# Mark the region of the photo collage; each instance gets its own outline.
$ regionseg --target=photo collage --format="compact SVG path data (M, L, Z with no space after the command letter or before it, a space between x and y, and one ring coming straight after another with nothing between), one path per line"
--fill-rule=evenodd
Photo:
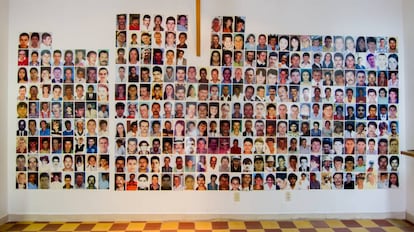
M16 189L108 189L118 191L198 190L235 191L278 190L399 189L399 86L398 38L393 36L347 35L297 35L270 33L247 33L246 28L247 22L245 16L219 16L212 18L209 38L210 49L203 49L210 62L204 66L192 65L188 56L195 46L187 41L190 34L188 14L169 15L130 13L122 13L115 16L114 60L109 60L109 50L53 50L51 33L23 33L19 34L16 152ZM114 75L108 76L108 64L115 64ZM114 93L109 93L108 85L115 82ZM113 110L114 115L109 115L109 109Z

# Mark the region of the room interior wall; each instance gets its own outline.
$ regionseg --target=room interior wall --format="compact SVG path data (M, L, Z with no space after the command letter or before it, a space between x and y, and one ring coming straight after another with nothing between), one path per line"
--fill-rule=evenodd
M414 3L411 1L403 1L403 8L404 42L404 51L405 55L404 58L406 65L405 66L405 73L409 74L414 72L414 68L410 64L413 59L411 55L414 51L414 46L412 42L414 38L414 31L409 22L414 20L414 16L410 12L414 11ZM406 195L407 203L407 219L414 223L414 199L410 193L413 193L414 189L411 178L407 178L405 183L407 187ZM405 139L406 137L405 150L414 149L414 139L413 141L414 131L410 128L414 128L414 120L406 120L406 128L409 128L404 135ZM414 84L414 80L407 74L405 79L404 77L405 86L407 86L406 90L404 95L405 99L410 99L411 95L410 90ZM414 169L412 168L414 164L414 158L410 157L404 157L407 169L406 176L410 177L414 175ZM404 109L406 110L405 116L406 114L408 119L413 113L412 103L409 101L405 101L405 105Z
M8 0L0 0L0 29L3 33L3 36L0 37L0 50L2 51L0 54L0 60L3 62L0 62L0 86L6 86L8 85L8 81L7 77L8 73L8 62L6 62L8 59L8 36L7 36L9 28L9 7ZM7 174L8 159L6 154L7 142L5 139L1 139L0 142L0 148L1 152L0 159L0 223L7 221L8 207L7 203L8 187L8 172ZM8 107L8 94L5 87L0 92L0 108L5 109ZM2 115L0 122L0 128L7 128L7 124L6 115ZM0 133L1 138L7 138L7 130L2 130Z
M290 217L354 217L359 214L363 217L403 217L406 208L405 185L398 190L344 191L241 192L239 203L234 192L128 192L122 193L111 191L68 191L15 191L14 186L14 161L8 158L8 175L4 174L8 180L8 213L16 218L29 217L36 219L58 220L60 215L71 215L84 219L84 214L113 216L125 215L144 218L151 216L163 219L162 215L186 215L200 217L207 215L220 217L249 215L249 217L283 215ZM401 15L401 1L374 0L360 1L356 0L344 1L321 0L315 1L298 0L290 1L268 1L264 0L250 1L225 1L211 0L202 2L202 58L196 57L194 48L188 57L197 65L205 65L208 61L208 54L211 18L217 15L242 15L247 17L246 30L253 33L302 34L379 35L403 37L403 19ZM16 45L19 33L25 31L53 32L53 47L62 49L77 48L109 48L111 52L110 59L115 60L114 38L115 15L119 13L150 13L171 14L184 13L189 15L191 33L195 33L195 1L190 0L156 1L134 1L120 0L115 3L110 0L73 1L51 0L40 1L34 4L29 0L10 1L9 14L14 16L9 20L10 27L8 40L8 76L14 77L16 72ZM14 112L15 105L13 99L8 106L7 132L12 135L16 124ZM1 148L5 154L13 154L14 137L10 136L7 140L8 145ZM8 97L15 99L16 83L8 83ZM195 47L195 36L189 39L189 45ZM400 172L402 177L406 174L407 170L403 164ZM406 122L401 115L401 124ZM405 76L402 69L399 76ZM406 133L402 127L400 133Z

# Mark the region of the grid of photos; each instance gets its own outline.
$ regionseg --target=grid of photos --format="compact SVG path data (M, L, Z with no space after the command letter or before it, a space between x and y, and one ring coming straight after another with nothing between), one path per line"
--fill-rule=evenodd
M217 17L212 20L210 67L196 67L178 60L180 56L171 55L169 60L167 45L161 48L159 59L155 59L158 48L142 38L149 34L148 39L163 31L163 16L154 16L154 30L126 30L127 24L132 25L134 20L141 23L140 14L119 14L117 18L118 34L122 31L131 35L131 42L124 41L129 52L129 60L121 57L122 62L118 69L119 77L116 84L116 159L115 190L266 190L289 189L296 190L319 189L370 189L399 187L398 178L399 155L398 136L398 66L397 41L395 37L345 36L307 36L301 35L245 34L245 17ZM139 49L131 45L134 34L141 35L141 59L137 60ZM174 17L167 16L165 25L175 25ZM151 19L149 15L142 15L142 24ZM165 57L168 62L157 62ZM177 41L175 45L177 54L179 50Z
M116 41L115 126L114 146L110 151L108 126L109 110L108 73L109 51L80 49L66 50L52 50L52 34L45 32L20 33L18 45L16 159L16 189L109 189L110 165L114 165L114 189L118 191L131 190L239 190L388 189L399 188L399 124L398 120L399 84L397 38L376 36L245 34L245 16L219 16L212 19L210 61L209 67L194 67L186 60L188 24L188 15L169 16L134 14L118 14L116 18ZM115 157L110 159L113 150Z
M17 79L18 87L17 101L16 160L16 189L109 189L109 163L110 165L108 124L109 113L108 66L109 50L97 50L75 49L61 50L52 48L52 34L45 32L24 33L19 34Z
M210 65L222 70L222 83L226 81L225 70L230 74L227 81L232 80L233 96L241 96L236 100L244 104L231 109L244 119L244 128L236 130L243 131L250 127L247 123L251 119L256 119L252 140L255 154L265 154L265 174L260 174L256 185L256 173L253 174L253 189L260 189L264 179L264 189L363 189L394 188L398 187L399 146L398 134L398 102L399 88L397 42L395 37L352 36L332 35L301 35L255 34L245 33L245 19L241 17L230 17L225 16L213 18L211 25L211 53ZM234 91L237 84L244 92ZM266 173L271 170L276 171L276 175ZM232 131L235 131L233 114ZM254 166L255 171L264 171ZM244 137L243 145L248 138Z
M186 54L189 47L187 43L188 29L188 16L183 14L177 15L119 14L116 18L116 45L117 56L115 61L117 73L115 88L116 128L114 165L115 163L114 189L118 191L129 190L173 190L172 181L179 182L179 188L173 189L183 189L184 177L184 160L194 168L196 163L195 146L193 151L189 153L184 150L185 146L186 99L187 81L190 82L190 71L193 82L197 84L195 67L187 67L187 62ZM196 170L193 169L190 175L194 186ZM197 120L194 114L193 118L194 130ZM198 100L194 99L192 103L194 108ZM180 98L176 97L176 93L180 92ZM181 127L181 131L175 130Z
M196 67L180 61L178 41L169 56L167 46L154 49L155 34L165 33L162 19L166 17L165 26L179 31L175 24L180 18L133 14L119 14L117 18L117 44L125 44L118 47L118 74L115 93L116 105L115 190L297 190L320 189L386 189L399 187L399 138L398 106L399 102L397 37L253 34L245 33L245 17L222 16L213 18L211 26L211 36L210 67ZM131 36L131 40L119 40L120 33ZM141 38L140 44L135 45L134 38ZM147 24L153 17L154 27ZM131 30L131 25L135 25L136 30ZM123 56L129 51L128 59Z

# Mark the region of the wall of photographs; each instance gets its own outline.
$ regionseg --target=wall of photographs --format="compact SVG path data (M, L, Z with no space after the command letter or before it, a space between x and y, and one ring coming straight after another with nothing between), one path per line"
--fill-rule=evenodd
M245 32L247 18L240 16L221 16L211 19L210 63L207 67L193 66L186 56L188 52L188 15L117 14L115 35L116 65L114 104L109 105L108 69L109 51L80 49L62 50L52 48L52 34L45 32L21 33L19 37L17 81L18 85L16 139L16 189L95 189L132 190L248 190L371 189L399 188L399 129L398 116L399 90L397 37L388 36L304 35L252 34ZM109 133L108 119L114 117L115 132ZM115 115L109 117L109 107L115 108ZM110 186L111 177L114 185Z
M109 189L109 169L111 160L108 149L109 141L108 125L109 111L108 71L109 51L105 50L70 49L66 50L54 49L52 45L52 34L47 32L24 32L19 35L17 80L18 86L17 109L16 152L16 189Z
M118 14L116 18L116 64L117 75L115 87L116 129L114 167L115 190L287 190L340 189L377 189L398 188L399 147L398 100L399 95L397 38L392 36L302 35L252 34L245 32L247 18L240 16L222 16L213 18L211 22L211 36L210 65L205 67L193 66L186 58L187 48L187 15L172 16L137 14Z

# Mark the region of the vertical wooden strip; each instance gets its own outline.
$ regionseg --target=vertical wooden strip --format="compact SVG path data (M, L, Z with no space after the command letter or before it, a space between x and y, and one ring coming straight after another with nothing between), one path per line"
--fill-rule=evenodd
M201 22L200 20L201 10L200 1L202 0L196 0L196 54L199 58L201 55Z

